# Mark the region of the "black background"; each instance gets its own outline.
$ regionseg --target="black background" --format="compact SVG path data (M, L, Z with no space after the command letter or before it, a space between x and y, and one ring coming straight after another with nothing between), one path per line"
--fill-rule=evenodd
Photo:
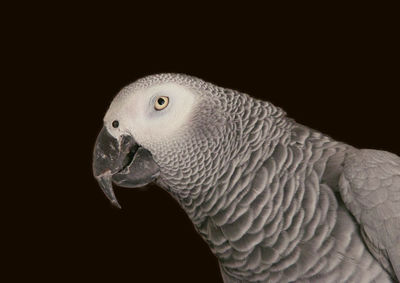
M297 121L357 147L383 149L400 155L399 128L399 48L393 8L384 6L293 6L288 4L284 7L249 7L160 6L153 2L149 7L136 5L121 8L94 5L17 7L6 28L7 35L5 56L8 63L8 74L14 75L10 95L17 98L17 112L23 114L23 126L11 127L24 138L12 138L22 154L15 162L15 169L24 164L24 171L14 170L12 191L17 195L10 201L5 201L10 207L6 212L6 236L7 259L13 278L39 278L44 282L104 280L114 282L221 282L217 262L177 203L165 192L155 187L133 190L116 189L116 195L124 209L114 210L102 194L91 173L92 150L96 136L102 125L102 119L112 98L123 86L145 75L163 72L187 73L222 86L243 91L255 97L267 100L282 108Z

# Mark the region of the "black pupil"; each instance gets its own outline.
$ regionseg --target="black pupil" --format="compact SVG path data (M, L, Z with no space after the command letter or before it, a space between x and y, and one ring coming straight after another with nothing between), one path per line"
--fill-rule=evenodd
M159 98L158 101L157 101L159 105L163 105L165 102L166 101L162 98Z
M119 122L116 120L115 119L112 123L112 125L115 129L116 128L119 126Z

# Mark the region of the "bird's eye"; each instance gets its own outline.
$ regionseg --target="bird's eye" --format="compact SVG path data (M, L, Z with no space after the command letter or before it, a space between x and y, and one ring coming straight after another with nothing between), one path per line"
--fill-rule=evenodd
M167 107L169 102L169 98L165 96L161 96L156 99L155 104L154 106L155 110L159 111L162 110Z
M119 124L118 120L114 120L112 123L112 125L114 128L118 128Z

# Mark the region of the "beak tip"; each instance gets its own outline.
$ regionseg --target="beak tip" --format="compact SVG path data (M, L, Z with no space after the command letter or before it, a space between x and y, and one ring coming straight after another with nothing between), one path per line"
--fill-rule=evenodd
M112 199L111 203L113 206L119 209L122 209L121 205L117 202L119 201L113 200Z

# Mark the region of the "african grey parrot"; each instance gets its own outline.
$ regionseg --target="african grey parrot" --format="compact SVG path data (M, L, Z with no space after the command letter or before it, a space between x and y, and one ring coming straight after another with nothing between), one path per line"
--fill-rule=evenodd
M153 182L170 193L188 214L198 232L218 259L224 282L397 282L400 277L400 157L389 152L366 149L357 149L300 124L287 117L284 111L268 102L255 99L244 93L216 86L197 78L180 74L159 74L142 78L121 90L112 102L104 118L104 126L97 139L94 151L93 172L103 191L114 205L119 206L113 191L112 182L121 187L134 188Z

